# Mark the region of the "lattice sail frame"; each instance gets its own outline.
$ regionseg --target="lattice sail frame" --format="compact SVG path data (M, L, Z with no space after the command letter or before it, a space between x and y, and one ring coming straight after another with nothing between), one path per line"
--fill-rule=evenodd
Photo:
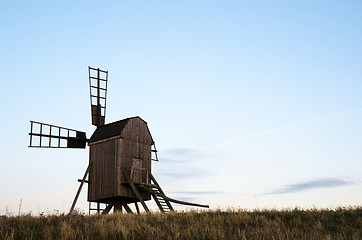
M46 148L85 148L87 140L85 131L83 132L71 129L39 122L34 121L30 121L31 125L31 129L29 134L30 136L30 142L29 147Z
M98 68L93 68L89 66L88 68L89 72L90 95L91 110L92 118L92 125L101 126L105 124L106 104L107 91L108 75L108 71L105 71Z

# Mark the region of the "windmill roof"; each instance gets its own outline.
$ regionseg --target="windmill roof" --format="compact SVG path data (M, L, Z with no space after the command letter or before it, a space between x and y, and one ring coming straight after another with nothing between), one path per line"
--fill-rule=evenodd
M89 140L89 143L113 137L120 135L130 119L134 118L138 118L136 117L131 117L133 118L129 118L118 121L112 123L106 124L102 126L97 127L97 128Z

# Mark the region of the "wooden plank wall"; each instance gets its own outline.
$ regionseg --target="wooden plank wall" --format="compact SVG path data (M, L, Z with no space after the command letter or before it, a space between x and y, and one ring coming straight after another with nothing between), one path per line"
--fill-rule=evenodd
M112 140L98 144L96 144L90 147L90 160L92 163L89 174L89 180L88 201L94 201L98 199L113 197L116 189L115 188L114 180L116 176L115 175L115 157L116 143L116 139Z

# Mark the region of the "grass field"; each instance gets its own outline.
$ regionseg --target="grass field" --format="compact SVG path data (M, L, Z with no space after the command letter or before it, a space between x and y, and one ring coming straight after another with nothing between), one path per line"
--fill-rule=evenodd
M290 210L256 210L252 211L240 210L233 210L223 211L219 210L198 212L194 211L182 212L174 212L169 214L151 213L138 215L117 213L108 215L93 215L75 214L70 216L66 215L33 216L29 215L19 216L0 216L0 239L7 239L357 239L362 239L362 207L352 207L350 208L341 208L330 210L319 210L315 209L307 210L296 209Z

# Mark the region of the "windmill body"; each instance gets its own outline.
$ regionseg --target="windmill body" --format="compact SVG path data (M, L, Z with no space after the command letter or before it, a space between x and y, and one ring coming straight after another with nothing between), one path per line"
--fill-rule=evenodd
M205 207L209 206L181 201L167 197L151 172L152 152L158 161L155 145L146 122L138 116L125 119L111 123L105 124L106 102L108 79L108 72L97 68L88 67L89 75L91 111L92 124L97 127L90 139L86 139L86 133L72 129L38 122L31 121L30 140L29 147L52 148L86 148L87 142L89 147L89 165L82 179L79 179L80 185L70 210L72 213L84 183L88 184L88 202L97 204L97 209L92 209L90 204L90 210L107 213L114 207L115 212L124 208L128 213L133 212L127 204L134 203L136 210L140 212L137 203L141 203L145 211L150 211L144 201L154 199L161 212L166 212L174 210L170 202L194 206ZM101 203L107 206L103 209L99 208Z
M109 203L113 201L123 201L127 203L140 202L129 184L123 173L124 171L130 176L130 180L137 184L150 185L151 181L148 173L151 171L151 148L154 143L146 122L138 117L133 117L98 127L89 140L88 144L90 149L89 159L91 165L89 173L88 196L88 202L94 202ZM143 200L151 200L151 194L146 191L140 191Z

